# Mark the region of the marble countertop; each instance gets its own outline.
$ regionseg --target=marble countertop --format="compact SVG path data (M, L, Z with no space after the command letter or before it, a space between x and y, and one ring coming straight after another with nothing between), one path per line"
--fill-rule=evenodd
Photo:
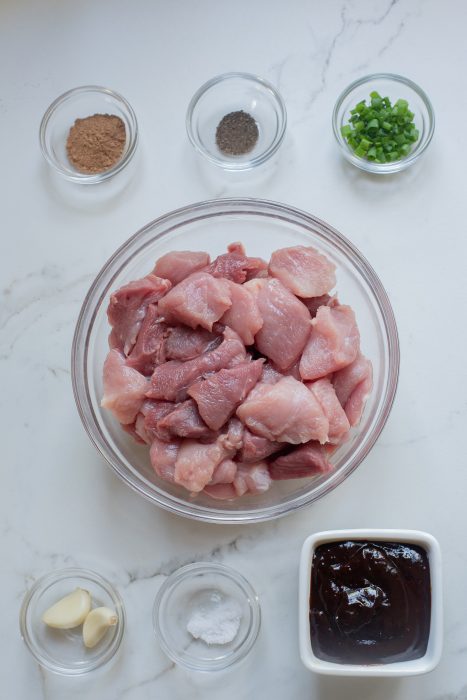
M463 437L467 411L465 373L466 325L463 320L467 292L464 167L467 145L464 123L467 13L463 1L410 0L314 1L243 0L111 1L5 0L0 5L0 116L3 172L0 337L2 433L1 543L2 634L0 640L0 680L3 698L63 700L230 699L359 700L460 700L467 697L467 597L465 593L467 512L465 502L467 475ZM207 198L242 195L262 197L300 207L329 222L356 244L373 265L387 289L397 317L401 343L401 377L395 405L383 434L367 459L345 483L314 506L279 521L248 527L206 525L171 516L129 491L97 455L80 424L71 389L70 348L75 322L84 294L104 261L128 236L150 220L177 207ZM445 643L441 664L428 676L397 680L342 680L312 675L300 664L297 637L297 574L299 550L306 535L317 530L343 527L401 527L427 530L437 537L443 550L445 590ZM150 612L155 593L167 574L187 562L204 559L228 563L250 578L261 598L263 621L260 637L246 664L220 676L192 675L174 666L159 649L152 631ZM18 634L18 612L24 591L44 572L67 565L94 567L116 584L126 603L129 626L119 661L84 679L58 678L39 669ZM209 77L230 70L252 71L274 82L286 100L289 122L278 166L274 170L231 179L203 170L185 135L185 109L193 92ZM343 161L333 140L329 119L336 96L349 82L364 74L380 70L405 74L421 85L431 97L438 118L434 140L422 160L403 174L382 178L365 175ZM42 113L54 98L71 87L90 83L107 85L127 96L139 119L140 141L135 173L123 189L60 186L50 175L39 151L37 133Z

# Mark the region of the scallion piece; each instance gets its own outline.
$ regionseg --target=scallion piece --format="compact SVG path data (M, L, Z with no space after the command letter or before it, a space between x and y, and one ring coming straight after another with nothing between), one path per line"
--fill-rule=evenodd
M393 162L409 155L414 144L419 138L419 132L414 123L414 114L409 108L407 100L400 98L393 105L387 96L383 97L376 91L371 91L368 105L366 100L359 101L350 112L349 122L341 127L341 135L357 156L379 163Z

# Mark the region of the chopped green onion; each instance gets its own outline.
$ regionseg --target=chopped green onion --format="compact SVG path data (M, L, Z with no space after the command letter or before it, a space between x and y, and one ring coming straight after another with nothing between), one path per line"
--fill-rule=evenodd
M350 112L349 122L341 127L341 135L357 156L379 163L393 162L407 156L411 152L412 146L419 138L419 132L414 123L414 114L409 108L407 100L400 98L393 105L387 96L383 97L376 91L371 91L368 105L365 100L360 101Z

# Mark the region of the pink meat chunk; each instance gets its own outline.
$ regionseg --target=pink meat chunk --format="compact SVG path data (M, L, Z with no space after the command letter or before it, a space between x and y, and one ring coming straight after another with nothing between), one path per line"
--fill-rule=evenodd
M340 403L333 386L330 380L326 377L306 385L312 392L320 404L329 422L329 442L336 444L340 442L350 429L349 421Z
M316 398L303 384L292 377L284 377L273 385L259 384L240 406L237 410L237 415L250 431L273 442L288 442L294 444L306 443L310 440L317 440L322 443L326 442L328 438L329 422Z
M165 363L156 368L152 376L150 387L146 397L171 401L181 401L187 398L187 388L205 374L234 366L246 359L245 347L237 335L230 329L226 329L224 333L224 339L218 347L186 362L182 362L174 360Z
M159 430L159 422L166 416L174 410L175 404L171 402L152 400L146 399L143 403L140 410L140 414L143 418L137 417L137 423L136 427L140 435L146 442L150 443L156 438L163 441L167 436L165 432Z
M235 253L246 256L246 251L245 247L243 243L239 241L235 241L237 242L230 243L227 248L228 253Z
M169 323L181 322L194 329L200 326L212 332L213 323L219 320L231 305L230 291L229 286L225 280L217 279L205 272L198 272L190 275L170 290L159 304L159 314Z
M367 398L371 391L373 379L372 374L372 363L360 353L354 361L349 365L335 374L333 378L333 384L337 397L344 409L351 426L357 425L360 421Z
M157 308L157 304L150 304L147 308L146 314L138 334L136 342L127 359L127 365L136 369L143 374L147 376L152 375L154 368L166 360L164 348L164 342L167 331L167 325L159 321Z
M204 329L198 329L194 330L186 326L180 325L170 329L165 344L165 353L167 360L175 360L186 361L194 358L209 350L213 349L222 342L222 338L219 334L212 333Z
M152 441L154 436L150 436L145 427L145 418L144 414L140 411L136 417L134 425L135 439L138 442L144 443L150 445Z
M267 463L262 461L252 464L237 463L237 471L233 483L235 489L238 497L246 493L250 493L256 495L264 492L268 490L271 484L271 479Z
M265 384L276 384L279 380L283 378L284 374L276 369L270 362L266 362L263 367L263 371L261 379L261 382Z
M250 463L260 461L283 448L284 447L283 443L273 442L266 438L255 435L245 428L243 436L243 445L238 455L241 462Z
M224 484L231 484L234 480L237 469L237 463L231 459L224 459L215 469L209 485Z
M277 279L254 279L245 283L245 287L252 292L256 299L260 314L263 320L263 325L255 337L256 347L261 353L271 359L280 370L286 369L295 363L299 358L307 342L311 330L310 315L306 307Z
M234 484L208 484L204 489L204 493L213 498L217 500L232 500L237 497L237 493L233 485Z
M261 270L267 270L267 263L260 258L247 257L242 244L235 243L228 246L228 253L218 256L205 270L217 278L224 278L240 284L251 278L256 276Z
M310 442L294 449L286 455L283 455L272 461L269 466L270 477L274 480L280 480L309 477L319 474L325 474L332 471L333 467L327 458L326 450L323 446L316 442Z
M278 249L272 254L269 265L269 274L278 279L291 291L298 296L306 298L320 296L328 293L336 285L335 265L325 256L312 247L300 246Z
M138 413L135 422L130 424L120 424L122 429L130 435L137 443L142 444L146 444L147 441L139 434L137 426L138 418L142 415Z
M267 463L265 461L261 461L254 464L238 465L237 470L242 467L246 470L246 480L249 492L252 494L258 494L263 493L269 489L271 485L271 479Z
M171 442L162 441L156 438L152 443L150 449L150 458L152 466L156 474L162 479L171 483L175 483L175 467L177 458L182 444L182 440L174 440Z
M210 430L201 417L195 402L191 398L174 407L169 413L158 421L157 425L157 429L160 436L169 441L175 437L183 437L203 440L208 441L214 441L217 436L216 432Z
M124 355L118 349L111 349L108 354L104 363L103 378L104 395L101 402L101 406L110 409L119 422L125 424L133 424L143 402L145 393L148 387L148 380L136 370L127 366Z
M210 260L210 256L204 252L180 251L172 251L162 256L157 261L152 274L168 279L174 286L193 273L201 270L209 264Z
M124 351L125 356L129 354L135 343L148 306L157 302L169 291L172 285L169 280L150 274L143 278L130 282L112 294L107 311L108 319L112 329L109 341L112 346Z
M222 439L219 437L214 443L208 444L202 444L196 440L186 439L182 442L175 464L175 482L183 486L191 492L200 492L211 480L217 466L225 459L232 456L227 449Z
M316 316L312 321L312 331L303 353L300 363L300 374L304 380L318 379L341 369L354 361L359 351L360 337L353 310L348 306L340 305L335 307L321 306L318 310Z
M232 417L227 424L227 430L220 435L218 439L224 447L229 456L233 456L236 452L242 448L243 442L244 426L238 418Z
M232 415L237 407L245 398L258 381L262 373L263 359L239 364L230 369L223 369L210 376L191 385L188 390L188 394L196 401L201 417L212 430L218 430Z
M312 318L315 317L318 310L321 306L328 306L332 308L340 305L336 294L332 296L327 294L320 296L306 299L306 298L300 300L305 304L308 309Z
M263 320L259 312L255 297L245 286L228 281L232 306L224 314L221 320L222 323L230 327L238 333L245 345L252 345L256 334L263 325Z

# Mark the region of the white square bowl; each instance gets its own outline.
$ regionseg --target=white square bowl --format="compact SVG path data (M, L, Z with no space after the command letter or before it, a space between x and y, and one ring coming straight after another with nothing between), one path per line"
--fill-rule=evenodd
M309 536L304 542L301 553L299 577L299 645L302 662L310 670L324 675L349 676L387 677L419 675L432 671L439 662L442 650L443 634L442 582L441 565L441 552L437 540L431 535L422 531L393 529L361 529L359 530L337 530L320 532ZM316 548L328 542L355 540L397 542L418 545L426 550L430 566L431 590L431 617L428 643L425 655L418 659L401 662L361 665L329 662L318 658L312 650L309 620L309 608L312 560Z

